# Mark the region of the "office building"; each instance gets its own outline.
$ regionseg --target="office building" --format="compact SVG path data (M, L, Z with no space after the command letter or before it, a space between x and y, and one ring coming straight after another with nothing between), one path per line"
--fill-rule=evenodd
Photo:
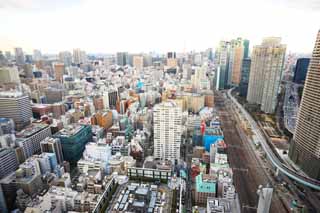
M33 59L34 61L38 61L42 60L42 55L40 50L35 49L34 51L33 49Z
M63 63L66 67L67 67L71 66L72 62L72 55L71 53L67 51L62 51L64 52L59 52L59 62Z
M280 84L284 61L286 46L281 43L281 38L275 37L270 37L264 39L261 45L254 46L251 59L250 76L249 80L247 102L261 105L261 110L266 113L274 113L276 107L277 101L277 97Z
M239 87L239 92L240 96L244 97L248 96L247 95L248 86L250 73L251 59L249 58L245 58L244 60L243 58L242 64L241 75L241 79Z
M128 65L129 64L129 60L128 53L126 52L118 52L117 55L116 62L117 60L117 65L122 66Z
M14 83L18 84L20 83L20 79L18 69L15 67L0 67L0 82L1 84L8 83Z
M32 113L31 104L30 100L28 96L24 96L22 93L18 92L4 92L0 93L0 117L13 119L14 123L15 123L15 127L18 131L22 129L26 126L30 124L30 120L32 117Z
M143 68L144 64L143 60L143 56L133 56L133 67L134 67L139 71L141 71Z
M18 167L18 163L14 149L8 148L0 148L0 179L15 171Z
M52 66L54 67L55 79L57 81L61 82L63 81L63 77L65 69L64 64L62 63L56 63Z
M177 63L176 52L168 52L167 55L167 66L170 67L177 67Z
M164 102L155 106L153 111L154 127L154 157L158 159L166 160L166 159L174 161L180 159L180 153L181 133L182 129L181 125L182 119L182 112L181 108L177 106L172 102Z
M78 49L74 49L73 52L73 63L76 64L81 64L86 62L86 55L85 51L80 50L82 49L76 48Z
M311 177L320 180L320 143L319 139L320 135L319 127L320 117L319 109L320 91L320 30L317 36L316 41L311 60L309 66L307 76L304 87L301 104L299 109L297 122L294 135L293 142L290 148L289 155L293 162L300 166L303 171Z
M18 65L23 65L25 62L25 58L22 48L16 48L14 49L15 53L15 57L16 63Z
M41 152L52 153L53 153L57 156L56 157L58 164L62 165L62 164L64 160L63 156L62 147L60 140L58 138L54 138L48 137L46 139L40 142Z
M294 73L293 82L299 84L304 84L304 82L305 82L308 69L309 64L310 62L310 58L299 58L296 63L295 70L294 68Z
M28 126L21 131L16 133L17 141L18 145L23 148L24 158L28 158L34 154L38 153L41 151L40 142L46 138L51 136L51 130L49 125L41 123L32 123L32 124Z
M216 70L215 77L216 89L218 90L227 88L228 74L229 65L230 49L230 42L226 41L220 41L218 48L216 49L215 56L215 64L217 68Z
M76 164L79 159L81 158L86 145L92 138L92 127L89 125L74 125L72 126L68 126L53 135L54 138L59 138L61 142L63 154L64 159L70 163L71 164Z

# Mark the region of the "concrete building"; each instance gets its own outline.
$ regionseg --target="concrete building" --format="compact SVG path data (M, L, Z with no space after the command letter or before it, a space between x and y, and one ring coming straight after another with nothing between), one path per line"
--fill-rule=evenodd
M270 37L264 39L261 45L254 46L251 59L250 77L249 82L248 89L247 102L261 105L261 110L266 113L274 113L277 101L277 97L280 84L284 61L286 46L281 43L281 38L275 37Z
M76 64L81 64L86 62L86 55L85 51L80 50L82 49L77 48L75 49L73 49L73 63Z
M59 62L64 63L65 66L67 67L71 65L72 63L72 55L71 53L67 51L62 51L64 52L59 52Z
M195 186L196 184L195 191L195 200L196 204L203 204L207 203L207 198L210 197L215 197L217 188L216 190L217 181L215 177L209 175L205 175L201 173L197 176L196 177L196 181Z
M18 163L14 149L8 148L0 148L0 179L15 171L18 167Z
M167 159L172 161L180 159L180 148L182 128L181 126L182 118L182 112L181 108L177 106L172 102L166 102L159 104L154 107L153 115L154 123L154 157L158 159L163 159L163 160Z
M242 62L241 77L241 79L239 87L239 92L240 96L246 97L247 95L250 72L251 60L250 58L244 58Z
M48 137L46 139L40 142L41 152L52 153L53 153L57 156L56 157L58 164L62 165L62 164L64 160L62 150L62 146L60 141L58 138L54 138Z
M64 69L65 71L64 64L62 63L56 63L52 66L54 67L55 79L57 81L61 82L63 81Z
M16 64L19 65L23 65L25 62L25 56L23 52L22 48L16 47L18 48L14 48L15 56Z
M176 52L168 52L167 55L167 66L170 67L177 67L177 63Z
M40 142L46 138L51 136L51 131L50 127L46 124L42 124L42 123L37 124L33 123L25 128L21 131L16 133L17 141L18 144L23 150L25 158L28 158L34 154L40 152L41 150L40 146Z
M230 52L230 42L226 41L220 41L219 45L216 50L215 55L215 64L217 68L215 75L216 90L217 88L218 90L227 88L229 64Z
M134 67L139 71L141 71L142 70L144 65L143 60L143 56L133 56L133 67Z
M20 83L20 79L18 69L15 67L0 67L0 82L1 84L8 83L14 83L18 84Z
M36 49L34 49L33 52L33 59L34 61L38 61L42 60L42 55L40 50Z
M13 119L14 123L15 123L15 127L18 131L22 129L26 126L30 124L30 120L32 117L32 113L31 104L30 100L28 96L24 96L22 93L18 92L4 92L0 93L0 117Z
M117 65L122 66L128 65L129 63L129 57L127 52L118 52L117 55L116 62L117 60Z
M298 115L297 124L295 130L294 139L289 152L290 157L305 173L314 178L320 180L320 143L319 139L320 135L319 127L320 119L319 107L320 93L320 30L317 36L315 45L311 60L309 65L308 72L303 92L302 99L299 110Z
M239 85L241 78L241 72L242 62L244 55L244 49L245 49L244 45L244 41L242 38L239 38L231 40L230 45L230 54L228 70L228 85Z
M306 79L308 69L310 61L310 58L299 58L296 63L294 71L293 82L299 84L304 84L304 83Z

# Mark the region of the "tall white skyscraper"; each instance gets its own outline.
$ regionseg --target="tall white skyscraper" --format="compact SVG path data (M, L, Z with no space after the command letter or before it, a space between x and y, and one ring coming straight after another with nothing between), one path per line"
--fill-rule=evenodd
M154 158L165 160L166 159L173 161L176 159L180 159L180 153L181 133L182 129L181 125L182 119L182 109L173 102L164 102L159 104L154 107L153 115L154 123Z
M264 39L261 45L254 46L252 54L251 66L250 73L247 99L249 103L261 104L261 110L267 113L274 113L276 105L278 91L281 79L281 76L283 68L286 46L281 43L281 38L274 37L270 37Z
M65 51L61 52L59 52L59 61L63 63L65 63L63 64L67 67L71 65L72 63L72 56L71 52Z

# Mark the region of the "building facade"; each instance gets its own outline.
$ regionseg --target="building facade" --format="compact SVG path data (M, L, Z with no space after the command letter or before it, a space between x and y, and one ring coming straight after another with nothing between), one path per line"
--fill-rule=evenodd
M319 106L320 92L320 30L317 36L315 45L310 63L302 97L302 99L298 114L297 124L295 130L294 139L292 144L290 148L289 155L292 160L301 167L301 168L305 173L314 178L320 180L320 139L319 141L320 133L319 129L320 121L320 110Z
M13 119L14 123L15 123L15 127L18 131L22 129L26 126L30 124L30 120L32 117L32 112L31 103L29 97L18 93L13 93L8 92L0 94L0 117L8 118Z
M261 105L261 110L267 113L274 113L276 107L277 99L278 92L280 84L284 61L286 46L281 43L281 38L275 37L270 37L264 39L261 45L254 46L252 54L248 89L247 102Z
M165 102L160 104L159 104L154 107L153 115L154 123L154 157L158 159L166 160L172 160L172 161L180 159L180 154L181 132L182 112L181 108L177 106L172 102Z
M310 62L310 58L299 58L296 63L295 69L294 72L293 82L299 84L304 84L304 82L305 82L308 69L309 64Z
M248 86L250 73L251 59L249 58L245 58L244 60L243 58L241 73L241 79L239 87L239 90L240 96L246 97L247 95Z

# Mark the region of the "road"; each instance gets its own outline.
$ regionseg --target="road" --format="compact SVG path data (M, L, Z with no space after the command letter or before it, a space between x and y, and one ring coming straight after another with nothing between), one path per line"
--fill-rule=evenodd
M248 141L246 141L244 137L239 134L231 109L226 105L222 96L216 93L215 99L215 103L219 114L226 143L228 146L228 156L230 165L233 169L234 173L234 182L236 189L239 194L240 203L242 208L242 212L256 212L258 197L256 192L259 185L265 185L270 182L266 173L265 168L261 167L259 163L256 159L254 151L248 145ZM286 212L286 210L277 196L273 196L270 212L278 212L276 213Z
M266 136L265 132L261 130L257 123L256 123L252 117L243 107L231 94L232 89L231 89L227 92L228 96L241 112L245 117L248 122L249 122L253 132L256 135L257 139L261 145L261 146L266 154L268 159L272 164L275 167L283 174L296 181L299 183L309 187L316 190L320 190L320 181L317 180L303 175L289 168L287 165L283 164L276 154L273 151L269 145L268 142L270 139Z

